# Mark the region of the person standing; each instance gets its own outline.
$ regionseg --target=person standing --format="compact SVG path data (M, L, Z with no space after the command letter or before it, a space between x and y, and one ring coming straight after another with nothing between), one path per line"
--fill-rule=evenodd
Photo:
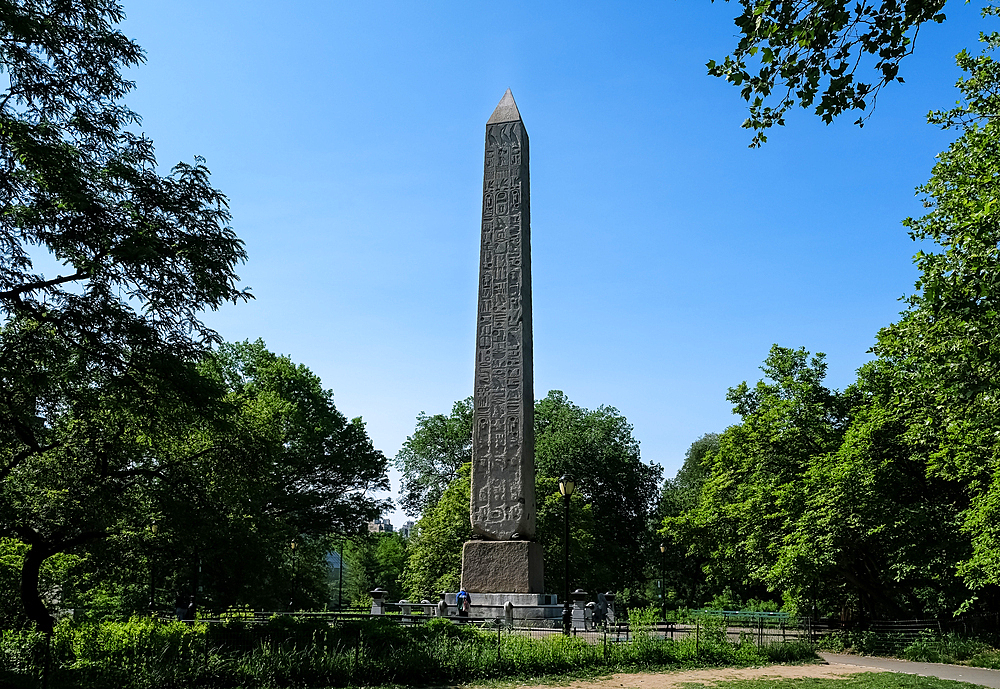
M468 617L471 606L471 597L462 587L456 596L456 603L458 610L458 615L461 617Z

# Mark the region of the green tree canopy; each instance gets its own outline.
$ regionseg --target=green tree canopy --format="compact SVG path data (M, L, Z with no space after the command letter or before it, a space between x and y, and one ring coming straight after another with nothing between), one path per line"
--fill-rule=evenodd
M650 563L654 579L663 579L662 590L657 590L657 595L664 595L669 606L701 607L713 594L723 594L726 585L709 590L702 567L706 564L705 559L697 554L689 553L686 546L661 535L659 544L664 550L654 554L654 560ZM719 433L706 433L691 444L685 454L685 460L674 478L664 481L653 517L652 531L659 530L667 517L679 517L685 510L693 510L700 500L703 485L710 475L710 459L719 449Z
M406 540L398 533L371 533L358 536L349 541L344 555L346 566L347 579L345 585L347 599L353 601L366 598L378 586L386 591L386 600L394 602L404 599L403 572L407 559L408 553Z
M632 435L632 427L616 408L603 406L591 411L574 404L560 391L550 391L535 407L535 463L538 476L554 478L567 474L574 476L582 499L592 509L594 553L585 569L577 573L589 590L615 591L642 581L647 560L654 546L649 521L655 507L662 475L662 467L641 462L638 443ZM540 533L539 540L556 542L562 536L552 533ZM540 505L549 505L545 498L551 491L536 494Z
M720 62L713 60L708 63L709 74L722 78L741 89L741 95L749 104L749 116L742 126L756 131L751 146L757 146L766 141L766 129L784 123L784 115L796 104L811 109L827 123L846 111L864 110L873 105L881 89L895 81L903 82L899 74L901 60L911 53L920 27L926 22L944 22L944 0L925 0L865 2L861 0L740 0L741 14L734 19L740 35L736 48Z
M418 415L416 429L406 440L394 459L394 463L402 475L400 504L406 514L416 516L438 501L448 485L458 478L460 467L471 461L472 437L473 398L469 397L454 404L450 415L437 414L430 416L422 412Z
M901 319L880 332L874 352L896 370L895 404L903 418L905 441L926 457L929 472L961 485L971 501L964 514L964 531L972 540L973 552L959 569L975 590L1000 585L1000 530L996 528L1000 495L1000 350L996 336L1000 323L1000 199L997 189L1000 178L1000 99L1000 66L991 55L1000 45L1000 33L983 35L987 51L980 55L960 54L957 62L968 75L957 83L962 97L956 108L930 114L930 122L959 130L958 139L939 156L930 180L919 189L928 211L924 216L905 220L911 237L924 245L914 258L921 275Z
M460 467L459 475L445 490L437 502L427 507L415 525L408 546L408 558L402 578L403 587L411 600L435 600L439 591L457 591L461 578L461 554L463 544L471 538L472 530L470 518L471 486L471 462ZM468 434L471 440L471 421Z
M701 462L709 471L696 504L664 520L665 530L704 563L713 589L731 588L741 598L775 596L784 599L790 610L851 617L892 617L943 614L957 609L968 593L954 573L969 544L958 529L963 501L961 489L926 473L926 459L905 442L900 407L896 406L897 372L879 361L862 368L857 383L841 393L823 387L824 357L774 346L763 367L768 379L751 388L744 383L730 390L730 398L742 420L721 434L717 448Z
M349 421L333 406L332 395L308 369L270 352L259 342L224 345L192 372L217 394L212 405L193 404L183 395L147 399L127 387L91 389L91 405L77 401L45 419L45 431L58 441L44 451L24 458L0 487L0 535L14 537L29 547L23 554L21 589L24 613L43 628L52 623L38 585L45 560L66 551L87 557L78 573L92 578L88 593L69 580L63 588L68 592L80 590L74 605L91 606L98 595L127 610L144 607L150 578L159 571L160 606L177 592L204 589L202 603L223 607L241 602L280 610L297 594L300 605L325 602L328 591L319 569L329 531L349 532L387 506L371 496L372 489L388 489L385 457L372 446L360 419ZM289 549L292 540L300 544L296 554ZM159 525L155 535L150 528L155 519Z
M218 336L200 320L199 312L250 296L238 288L234 266L245 258L243 245L230 228L226 197L209 184L209 171L198 158L193 165L180 163L166 176L158 171L151 140L132 132L140 117L121 103L133 86L121 73L143 61L141 49L114 27L124 16L118 3L104 0L29 0L0 6L0 68L8 76L0 90L0 163L4 171L0 178L0 324L17 332L4 340L3 361L16 363L0 370L0 423L16 444L0 465L0 481L28 456L42 452L54 442L37 419L50 413L39 401L51 358L37 356L57 346L81 374L98 368L106 379L137 388L169 383L189 395L194 392L184 363L202 353ZM59 274L47 274L36 264L62 263Z

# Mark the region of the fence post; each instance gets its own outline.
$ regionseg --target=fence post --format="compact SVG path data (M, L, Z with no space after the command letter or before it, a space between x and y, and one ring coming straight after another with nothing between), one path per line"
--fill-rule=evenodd
M700 623L700 619L696 619L696 656L699 655L699 639Z

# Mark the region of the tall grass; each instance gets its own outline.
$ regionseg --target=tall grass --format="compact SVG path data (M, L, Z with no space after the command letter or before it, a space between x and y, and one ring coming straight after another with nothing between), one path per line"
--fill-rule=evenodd
M321 621L275 617L263 625L235 619L222 624L163 622L138 617L127 622L61 623L53 637L51 688L87 686L98 689L139 689L166 687L328 687L454 683L490 678L524 678L555 674L580 674L644 668L758 664L815 657L807 644L789 644L758 647L745 639L736 645L709 631L700 637L676 641L661 639L641 613L634 614L631 640L619 643L612 638L588 639L555 633L539 638L434 619L422 625L406 627L385 618L329 624ZM0 686L37 687L45 651L45 638L38 634L5 632L0 639Z

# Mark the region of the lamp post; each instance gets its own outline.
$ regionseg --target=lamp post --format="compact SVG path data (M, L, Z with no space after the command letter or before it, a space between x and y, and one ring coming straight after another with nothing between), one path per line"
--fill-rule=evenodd
M338 602L338 612L342 612L342 602L343 580L344 562L343 557L344 537L342 536L340 540L339 567L339 579Z
M292 588L291 597L289 603L289 611L293 610L294 606L294 601L296 596L297 580L297 560L296 562L297 543L295 540L291 540L290 546L292 557Z
M560 492L564 497L564 514L565 520L564 543L564 589L565 593L563 613L562 612L563 633L569 636L571 627L572 615L570 607L569 568L569 512L571 496L575 490L575 481L573 477L567 474L562 476L559 481Z
M150 575L149 602L148 606L151 611L155 611L156 607L155 600L155 581L156 577L155 564L155 551L151 541L150 550ZM158 523L156 519L152 519L150 526L151 540L155 538L158 531Z
M661 596L662 618L664 622L666 621L665 616L666 601L665 580L665 552L666 548L664 543L661 542L660 546L661 558Z

